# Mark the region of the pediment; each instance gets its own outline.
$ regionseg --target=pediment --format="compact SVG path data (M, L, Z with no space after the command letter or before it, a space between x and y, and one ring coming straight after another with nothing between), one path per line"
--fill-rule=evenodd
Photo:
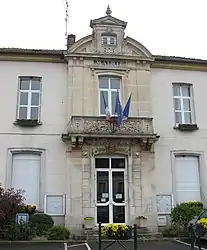
M109 15L96 19L90 21L90 27L93 28L95 24L96 25L110 25L121 26L125 28L126 28L127 24L128 23L116 18Z
M123 42L123 45L121 53L118 53L114 52L114 55L121 56L126 56L139 58L137 57L144 58L151 58L153 57L149 50L140 43L137 41L129 37L126 37ZM68 53L77 54L75 53L85 54L83 55L90 54L100 54L100 53L96 51L96 47L94 43L94 41L92 35L89 35L77 41L68 51Z
M152 58L153 57L149 50L144 46L140 43L134 39L130 37L127 37L124 39L123 54L126 55L140 57Z

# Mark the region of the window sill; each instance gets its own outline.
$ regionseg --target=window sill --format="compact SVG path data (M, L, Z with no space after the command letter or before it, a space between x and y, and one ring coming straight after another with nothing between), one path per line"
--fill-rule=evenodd
M198 124L177 124L172 128L182 131L194 131L199 129L197 125Z
M14 125L16 125L24 127L35 127L43 124L37 120L25 119L17 119L14 123Z

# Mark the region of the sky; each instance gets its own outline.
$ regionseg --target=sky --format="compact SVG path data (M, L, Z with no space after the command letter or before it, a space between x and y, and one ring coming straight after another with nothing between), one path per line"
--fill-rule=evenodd
M125 1L117 0L109 0L105 1L97 0L68 0L69 5L68 34L75 33L77 40L93 32L89 26L90 20L104 16L108 3L112 11L112 16L128 22L125 34L137 40L145 46L152 54L157 55L177 56L207 59L207 31L206 27L207 19L207 0L129 0ZM65 0L0 0L0 47L10 47L40 49L66 49L65 34L66 30L65 21Z

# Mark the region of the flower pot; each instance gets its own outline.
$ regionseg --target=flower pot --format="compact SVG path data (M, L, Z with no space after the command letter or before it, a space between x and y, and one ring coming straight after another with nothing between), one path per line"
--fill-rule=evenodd
M146 228L147 226L147 218L142 216L138 217L137 218L137 226L140 228Z
M84 228L87 229L92 229L94 226L94 218L92 217L85 217L84 220Z
M107 238L109 239L120 240L128 240L132 238L132 229L131 231L130 229L126 231L121 233L122 234L108 236Z

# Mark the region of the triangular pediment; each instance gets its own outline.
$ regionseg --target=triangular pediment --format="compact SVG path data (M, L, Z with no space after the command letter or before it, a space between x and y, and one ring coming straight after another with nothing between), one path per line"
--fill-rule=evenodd
M127 22L125 22L114 17L112 16L108 15L97 19L91 20L90 25L91 28L95 27L93 26L96 25L110 25L121 26L125 28L126 28L127 24Z

